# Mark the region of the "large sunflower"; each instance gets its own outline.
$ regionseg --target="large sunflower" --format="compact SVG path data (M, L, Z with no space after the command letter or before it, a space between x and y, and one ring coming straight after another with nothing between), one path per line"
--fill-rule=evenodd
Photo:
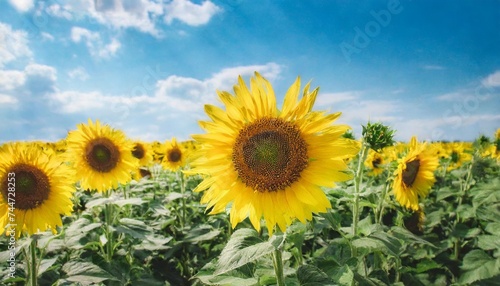
M403 158L398 160L399 164L397 169L394 173L395 177L393 185L393 189L396 200L404 207L412 209L416 211L419 210L418 197L426 197L435 181L434 172L439 165L438 159L434 151L426 146L426 144L418 144L416 137L411 137L410 149L407 155Z
M5 231L10 232L15 228L16 238L24 231L31 234L50 229L55 233L58 226L62 226L61 214L70 215L73 205L71 197L74 190L71 179L72 174L66 165L52 156L47 156L40 148L32 147L16 143L5 144L0 156L0 235Z
M131 171L135 171L138 166L138 160L132 156L132 151L134 146L132 142L128 140L123 132L119 130L113 129L108 125L101 125L97 119L94 124L89 118L88 125L78 123L77 130L69 132L67 139L69 160L77 172L77 180L79 180L83 189L95 189L102 192L113 188L117 188L118 184L127 184L131 179Z
M282 231L296 218L303 222L312 219L312 213L325 211L332 206L320 186L333 187L335 181L343 181L352 178L351 174L346 173L347 167L343 159L354 156L358 152L359 148L355 141L341 137L349 127L344 125L333 126L332 123L339 117L340 113L328 114L311 110L315 101L318 89L309 93L309 83L304 89L302 98L298 101L300 89L300 77L295 81L286 93L282 110L277 109L275 96L271 84L258 73L251 80L249 90L240 76L234 90L235 95L223 91L218 93L220 99L226 107L225 111L215 106L206 105L205 110L212 121L200 121L200 126L208 133L193 136L201 145L192 164L193 172L203 174L205 178L194 191L205 191L202 200L213 213L223 212L231 204L230 217L233 228L248 216L255 229L260 230L262 217L264 217L270 235L276 223Z
M165 151L164 156L162 160L162 165L167 169L172 171L176 171L180 168L184 167L187 163L188 155L188 150L183 145L178 143L175 137L170 141L165 141Z

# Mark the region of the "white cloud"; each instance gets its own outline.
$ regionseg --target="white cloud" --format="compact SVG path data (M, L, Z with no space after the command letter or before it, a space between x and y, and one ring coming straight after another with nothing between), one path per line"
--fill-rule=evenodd
M20 12L26 12L33 8L34 4L34 0L9 0L9 1L14 8Z
M162 37L162 32L158 25L162 19L168 24L176 19L188 25L195 26L207 24L214 15L223 10L219 7L208 0L198 4L185 0L160 1L156 0L74 0L70 1L56 1L59 3L40 4L43 8L45 13L54 17L58 17L76 21L81 20L97 22L115 29L125 29L132 28L142 32L150 34L156 37Z
M26 79L25 74L23 72L15 70L0 70L0 90L12 90L18 87L23 85Z
M282 67L275 63L271 62L264 65L253 65L233 67L229 68L225 68L218 72L212 75L210 79L206 80L208 87L214 90L226 90L232 88L236 81L237 77L241 75L243 77L253 76L254 72L257 71L264 77L270 81L275 80L282 71Z
M68 72L68 76L73 79L78 79L84 81L88 79L89 77L89 76L86 70L82 67L78 67Z
M95 57L105 58L109 58L115 55L121 46L121 43L115 38L111 39L111 42L107 44L104 44L99 33L97 32L93 32L87 29L79 27L72 27L71 32L71 38L73 42L77 43L84 42L88 49L90 54Z
M351 124L365 124L369 121L374 122L379 122L388 123L396 120L399 118L393 113L397 110L400 110L400 106L396 101L380 100L367 100L360 99L356 100L350 101L343 103L341 107L333 107L332 112L342 111L342 115L340 119L343 122L348 122Z
M11 104L15 104L19 101L14 97L9 95L4 94L0 94L0 104L4 105Z
M54 36L49 33L45 32L43 32L41 33L42 39L50 41L54 41L55 37L54 39Z
M57 73L54 67L49 66L40 64L28 64L30 65L26 66L25 71L28 76L37 76L42 77L54 82L57 78L56 73L57 75Z
M500 87L500 70L498 70L493 73L489 75L484 79L482 80L482 84L487 87Z
M154 0L75 0L73 1L66 1L46 7L46 12L52 16L64 18L70 20L78 20L91 18L92 20L104 25L119 29L124 28L134 28L142 32L158 36L160 33L155 26L156 19L160 17L164 11L163 5Z
M197 26L202 25L208 23L213 16L221 10L220 8L210 1L207 0L200 4L195 4L190 1L186 0L173 0L165 6L166 11L165 15L165 19L166 23L170 24L175 19L185 23L192 26Z
M324 93L319 93L315 102L316 106L323 106L335 104L341 102L353 100L355 100L363 93L360 91L344 91L346 92Z
M55 83L57 79L57 72L53 67L39 64L29 64L22 70L0 70L0 90L5 94L16 97L34 95L41 95L53 92L55 91Z
M45 95L49 106L56 112L66 114L75 114L95 118L105 119L113 123L117 126L121 125L126 126L128 130L136 130L135 136L143 135L150 139L154 131L145 127L138 128L145 122L156 122L160 125L163 132L157 134L155 140L167 133L173 135L170 122L175 119L176 124L175 128L180 128L179 132L184 133L178 136L186 138L192 130L197 128L195 120L204 118L203 109L205 103L217 104L216 95L216 89L225 90L231 90L233 85L237 83L237 77L240 73L243 76L252 75L255 70L270 80L277 77L281 71L281 67L275 63L269 63L264 65L256 65L242 66L223 69L206 79L201 79L171 75L165 78L157 80L156 85L152 85L151 94L138 94L132 89L130 94L118 95L112 95L104 94L98 91L87 92L71 91L58 91ZM148 93L148 88L143 90Z
M13 30L10 25L0 23L0 68L4 66L5 64L23 57L32 57L32 52L28 46L28 36L26 32L21 30Z
M84 41L91 42L100 39L99 33L90 31L90 30L84 28L78 27L72 27L71 32L71 39L75 42L79 43L80 41Z
M393 123L393 127L397 130L396 137L403 141L408 141L413 135L417 136L419 140L433 141L444 140L453 140L457 139L464 140L471 140L481 134L488 134L488 130L493 130L500 122L500 114L473 114L475 115L463 116L453 116L441 118L414 119L397 121ZM458 138L452 138L453 133L454 135L460 134Z
M108 58L116 54L116 53L121 46L121 43L115 38L113 38L110 43L104 46L100 49L98 53L99 57Z
M469 102L484 101L492 98L490 92L486 91L486 93L481 89L472 90L468 89L463 89L465 90L460 90L443 94L434 98L439 101L450 102L458 102L462 103L465 102Z

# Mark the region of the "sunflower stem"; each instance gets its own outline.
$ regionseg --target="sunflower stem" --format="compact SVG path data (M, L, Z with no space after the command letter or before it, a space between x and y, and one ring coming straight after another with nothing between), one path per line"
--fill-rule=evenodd
M181 188L182 199L181 201L182 203L181 226L183 229L186 223L186 200L185 195L186 185L186 181L183 174L182 170L178 172L180 173Z
M376 217L375 217L377 225L378 224L382 224L383 213L384 211L385 206L385 202L388 191L390 187L390 183L388 182L386 182L386 184L383 190L379 200L376 212Z
M106 244L106 259L109 263L110 262L112 261L113 253L113 243L114 245L113 238L111 229L112 221L112 205L106 202L104 211L105 215L105 219L106 229L105 233L107 241ZM106 191L105 193L105 197L109 198L111 192L110 191Z
M353 215L352 234L357 236L357 231L360 213L359 215L359 197L364 167L364 163L368 154L369 146L363 141L361 150L359 154L358 166L355 175L355 181L354 179L355 187L354 194L353 211ZM356 251L354 251L353 254L356 255Z
M284 272L283 268L282 249L278 248L273 251L273 264L276 276L276 281L278 286L285 286Z
M30 255L31 259L30 257L29 270L29 281L28 285L33 286L37 286L37 258L36 254L37 242L37 237L38 236L34 235L32 236L31 237L31 242L29 247Z

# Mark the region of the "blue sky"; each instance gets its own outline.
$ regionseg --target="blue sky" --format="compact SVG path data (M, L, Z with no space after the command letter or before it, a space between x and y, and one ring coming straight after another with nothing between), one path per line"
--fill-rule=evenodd
M300 75L303 84L311 80L313 87L321 87L315 109L343 113L338 122L350 124L359 138L362 124L380 121L397 129L396 139L406 141L414 134L423 140L472 140L483 134L491 137L500 124L500 1L396 1L314 1L172 0L78 0L64 1L2 0L0 6L0 141L21 140L60 140L79 123L97 119L122 130L133 139L164 141L174 136L182 140L190 138L190 134L202 132L196 121L209 118L203 112L204 103L218 104L215 90L231 90L240 74L247 79L257 70L271 81L280 102L289 85Z

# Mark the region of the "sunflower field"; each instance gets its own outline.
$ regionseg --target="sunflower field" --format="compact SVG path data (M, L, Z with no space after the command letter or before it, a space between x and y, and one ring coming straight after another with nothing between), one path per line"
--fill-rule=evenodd
M257 72L248 86L240 76L233 92L217 91L222 107L205 105L207 120L198 122L205 133L192 135L193 140L181 141L171 138L163 142L133 141L123 132L95 119L79 124L58 142L7 142L0 146L0 253L2 285L363 285L500 285L500 129L494 134L484 135L471 142L423 142L414 137L405 142L394 142L395 130L381 123L366 123L359 138L354 138L351 127L334 123L341 114L313 110L318 89L302 88L299 77L289 88L282 105L278 106L271 84Z

